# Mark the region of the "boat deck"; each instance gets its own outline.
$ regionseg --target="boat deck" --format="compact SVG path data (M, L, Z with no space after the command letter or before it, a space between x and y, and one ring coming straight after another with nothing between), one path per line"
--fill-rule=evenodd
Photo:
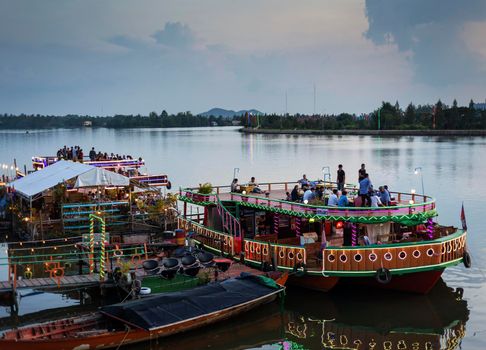
M46 288L67 287L84 286L97 285L101 284L99 274L92 274L90 275L86 275L66 276L58 278L40 278L24 279L16 281L16 289L35 288ZM13 285L13 281L0 281L0 293L12 291Z

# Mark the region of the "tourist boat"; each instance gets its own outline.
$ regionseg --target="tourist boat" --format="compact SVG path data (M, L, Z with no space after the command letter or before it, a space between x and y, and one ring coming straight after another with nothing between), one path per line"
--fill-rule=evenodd
M145 165L145 161L141 158L137 159L103 160L94 161L86 160L82 162L86 164L123 174L133 180L136 180L139 184L155 187L165 187L170 190L171 184L166 174L149 175L140 171ZM55 156L34 156L32 159L32 163L34 170L42 169L57 162L58 158ZM18 172L17 175L21 177L22 174Z
M103 307L97 312L86 315L33 325L7 331L0 338L1 349L18 350L30 349L43 350L105 349L159 338L208 325L237 315L273 301L284 291L284 287L273 280L262 276L246 275L180 292L169 293L119 304Z
M230 186L219 186L203 192L198 188L180 189L179 200L183 202L183 212L178 220L178 226L186 231L196 244L259 268L293 272L288 283L322 291L329 291L338 284L349 283L420 293L428 293L439 279L445 268L462 263L470 268L470 259L466 244L466 230L439 225L434 219L437 215L436 201L425 194L391 192L392 202L390 206L373 208L356 206L350 207L325 206L324 202L313 204L285 200L287 193L298 183L287 182L260 184L261 194L253 193L251 188L243 186L241 192L231 192ZM328 193L335 184L328 182L319 184ZM356 192L356 187L347 187L348 195L351 199Z

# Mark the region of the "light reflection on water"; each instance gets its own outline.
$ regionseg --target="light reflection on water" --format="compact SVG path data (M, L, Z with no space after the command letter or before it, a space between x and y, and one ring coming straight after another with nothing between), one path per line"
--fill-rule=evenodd
M167 172L175 188L179 186L191 186L208 181L215 185L230 184L234 166L240 168L239 179L244 183L253 175L259 182L297 180L304 172L311 178L322 177L322 166L331 166L333 178L337 165L343 163L348 182L356 182L359 165L364 162L375 185L388 184L391 190L407 191L413 188L421 190L420 175L414 175L414 167L422 167L425 192L436 198L439 212L439 222L448 225L460 225L459 215L462 201L465 207L469 230L468 241L473 257L474 269L466 270L461 266L447 269L443 277L449 287L465 289L464 296L471 311L462 348L481 349L486 346L486 329L483 325L485 320L486 303L484 290L485 240L482 229L486 190L483 179L486 169L483 159L486 155L486 138L416 137L320 136L264 135L242 135L233 128L203 128L199 129L131 129L125 130L91 129L60 130L36 132L0 132L1 163L9 163L16 157L18 165L29 164L31 155L50 155L64 145L80 145L87 151L93 144L98 150L144 157L150 172ZM392 309L400 304L389 301L388 306ZM241 344L252 345L241 339Z

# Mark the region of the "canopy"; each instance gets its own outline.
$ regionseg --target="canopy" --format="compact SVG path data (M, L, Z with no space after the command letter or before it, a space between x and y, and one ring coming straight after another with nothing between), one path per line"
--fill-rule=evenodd
M183 291L166 293L134 301L103 307L100 310L103 314L139 328L151 331L160 328L176 323L200 317L217 312L222 312L226 309L253 302L263 297L278 293L282 289L272 281L268 282L266 277L249 275L226 280L222 282L217 282Z
M109 186L129 186L129 178L120 174L100 168L95 167L89 171L82 174L78 176L75 184L75 188L84 187Z
M82 183L84 185L76 187L95 186L124 186L128 185L129 181L127 177L88 165L82 163L62 160L57 162L42 169L29 174L22 178L9 183L8 186L14 189L18 193L30 199L35 196L55 186L68 180L76 178L84 174L86 178ZM94 183L94 185L85 185Z

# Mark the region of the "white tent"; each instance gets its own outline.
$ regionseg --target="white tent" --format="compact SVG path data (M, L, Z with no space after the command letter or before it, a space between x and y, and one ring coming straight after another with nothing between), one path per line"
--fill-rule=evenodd
M100 168L95 168L78 176L75 184L75 188L84 187L109 186L129 186L129 178L120 174Z
M65 181L83 176L82 185L76 187L99 186L127 186L130 179L122 175L81 163L61 160L47 167L29 174L22 178L14 181L8 184L9 187L14 188L16 192L25 197L32 200L34 196L38 195L47 190Z

